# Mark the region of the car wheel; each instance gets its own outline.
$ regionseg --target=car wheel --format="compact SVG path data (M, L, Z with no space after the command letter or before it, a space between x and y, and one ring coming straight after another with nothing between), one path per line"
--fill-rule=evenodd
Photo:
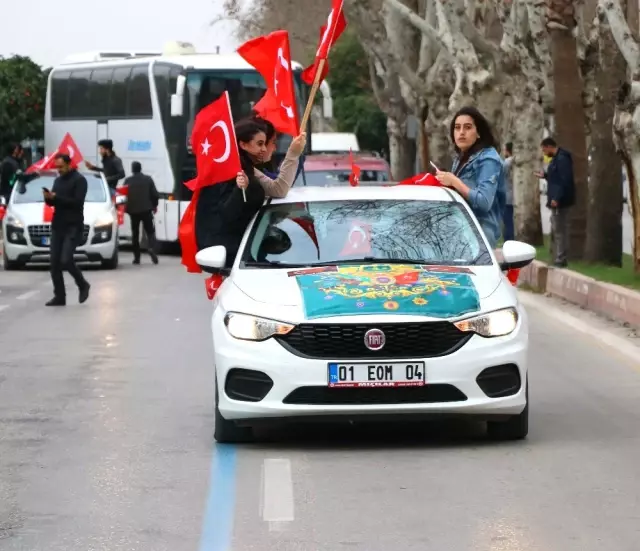
M111 258L102 261L102 268L112 270L117 268L119 264L119 254L117 245L114 249L114 252Z
M17 270L23 267L24 265L23 263L16 261L11 261L7 256L6 252L3 247L2 255L3 263L3 269L6 271L10 271Z
M219 396L216 382L215 397L215 416L214 437L217 442L225 444L242 443L250 442L253 438L253 432L251 427L240 427L235 422L227 420L222 416L219 410Z
M529 405L528 382L527 380L526 396L527 402L525 407L520 414L512 416L506 421L496 421L487 423L487 432L489 437L496 440L521 440L526 438L528 434L529 422Z

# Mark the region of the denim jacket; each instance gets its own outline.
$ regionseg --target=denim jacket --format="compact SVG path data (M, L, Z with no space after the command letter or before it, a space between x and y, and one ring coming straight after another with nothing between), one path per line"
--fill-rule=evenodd
M491 147L487 147L473 154L457 175L471 190L467 200L486 236L490 246L495 247L501 235L503 213L506 202L506 186L503 162L497 151ZM456 173L460 161L459 157L453 161L452 172Z

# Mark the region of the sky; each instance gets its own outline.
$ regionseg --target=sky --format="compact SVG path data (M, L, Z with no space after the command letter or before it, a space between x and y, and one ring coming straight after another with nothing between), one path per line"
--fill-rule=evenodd
M220 53L232 52L238 45L232 36L233 26L227 23L211 27L209 23L222 11L222 0L108 0L100 3L83 0L67 0L62 4L45 0L32 0L23 5L29 9L29 14L23 14L23 25L18 20L15 25L4 25L0 34L0 55L7 57L16 54L28 56L45 68L60 63L70 54L104 50L130 50L161 51L166 42L177 40L192 43L198 52L216 52L216 46L220 46Z

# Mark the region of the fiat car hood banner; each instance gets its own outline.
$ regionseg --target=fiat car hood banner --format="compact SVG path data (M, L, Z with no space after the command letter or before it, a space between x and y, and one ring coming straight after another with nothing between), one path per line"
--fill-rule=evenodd
M295 277L301 292L304 311L307 319L364 314L395 314L418 315L437 318L450 318L477 311L480 307L479 295L472 279L473 272L467 267L452 267L388 264L369 264L365 265L331 266L306 269L289 272L289 277Z

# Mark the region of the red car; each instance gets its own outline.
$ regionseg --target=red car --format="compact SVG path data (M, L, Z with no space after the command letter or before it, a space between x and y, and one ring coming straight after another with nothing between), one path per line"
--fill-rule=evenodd
M349 176L351 172L351 161L349 153L344 154L316 154L307 156L304 163L304 176L302 171L294 183L297 186L323 186L349 186ZM360 182L390 182L390 168L388 163L382 158L366 153L353 153L353 160L361 169Z

